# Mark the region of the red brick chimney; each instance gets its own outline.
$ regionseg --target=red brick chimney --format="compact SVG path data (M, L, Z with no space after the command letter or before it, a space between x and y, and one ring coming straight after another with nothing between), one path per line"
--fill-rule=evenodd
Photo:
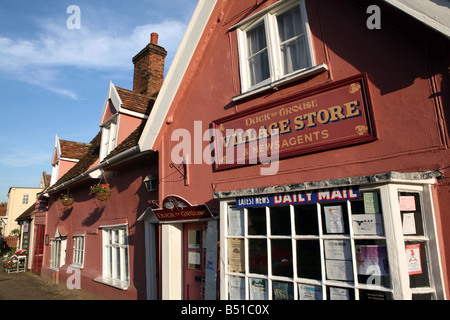
M158 45L158 33L151 33L151 42L133 58L134 68L134 72L133 91L137 93L149 96L153 96L158 93L163 83L165 58L168 52L162 47Z

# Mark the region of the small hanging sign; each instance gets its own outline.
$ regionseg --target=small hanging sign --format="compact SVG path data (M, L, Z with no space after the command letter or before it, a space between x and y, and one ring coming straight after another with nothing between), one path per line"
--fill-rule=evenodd
M204 204L200 205L192 205L186 200L179 196L173 195L168 195L163 199L162 203L162 207L158 209L154 209L153 212L159 221L169 221L190 220L194 220L207 218L211 218L212 215L207 205Z

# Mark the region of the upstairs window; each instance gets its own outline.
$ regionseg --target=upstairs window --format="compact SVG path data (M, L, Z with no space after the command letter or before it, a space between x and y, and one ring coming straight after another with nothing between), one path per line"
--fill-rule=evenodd
M116 147L117 141L117 117L114 118L114 119L103 126L102 131L102 135L101 156L101 161L108 156L109 153Z
M25 194L23 195L22 204L26 204L24 205L28 204L29 200L29 195L27 194Z
M238 38L242 92L247 92L292 75L302 72L315 65L305 10L304 2L296 0L282 6L277 6L247 22L238 29Z

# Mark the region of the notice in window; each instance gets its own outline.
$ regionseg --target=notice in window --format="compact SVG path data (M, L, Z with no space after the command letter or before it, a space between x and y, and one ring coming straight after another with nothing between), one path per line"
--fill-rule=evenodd
M232 300L245 300L245 293L244 278L233 277L229 277L228 283L229 285L229 299Z
M267 280L263 279L251 278L249 279L250 283L250 299L253 300L268 300L267 284Z
M330 287L330 300L350 300L350 296L349 291L348 289L342 288Z
M299 299L302 300L322 300L322 287L318 286L303 284L298 284L299 292Z
M389 267L387 254L387 250L386 246L372 245L357 245L356 250L357 268L358 274L365 275L389 276Z
M228 214L229 235L232 236L243 236L244 234L244 227L243 218L244 220L243 210L232 206L233 207L229 207Z
M422 274L421 260L420 251L420 244L409 244L411 245L406 245L406 254L407 264L409 275Z
M399 196L399 201L400 211L416 211L415 199L414 196Z
M414 212L410 213L403 213L403 223L402 221L403 233L405 235L415 235L416 233L416 226Z
M344 223L342 207L340 206L326 206L325 208L324 206L325 217L326 227L327 233L344 233Z
M382 219L380 214L356 214L352 216L352 223L355 236L356 235L382 235L383 233L382 223Z
M352 281L353 281L353 274L352 261L342 260L326 260L326 266L327 278L331 280Z
M375 192L367 192L363 194L364 206L364 212L367 214L375 214L380 213L379 208L377 193Z
M228 268L230 272L244 272L244 241L241 239L228 239Z
M326 259L341 260L351 260L351 250L350 241L348 240L326 240L324 241L325 247L325 253Z

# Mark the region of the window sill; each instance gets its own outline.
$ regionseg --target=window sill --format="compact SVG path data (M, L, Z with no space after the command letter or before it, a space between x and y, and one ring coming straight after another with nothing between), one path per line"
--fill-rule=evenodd
M70 268L83 269L83 265L77 264L73 263L75 264L72 264L69 266Z
M283 78L266 85L257 88L246 92L236 96L231 99L235 102L248 98L252 96L269 90L273 90L280 86L312 76L322 72L328 70L327 64L322 63L322 64L315 66L299 72L287 76Z
M59 268L52 267L48 267L48 269L52 271L59 272Z
M127 290L130 284L127 282L109 278L103 277L99 277L101 278L92 279L96 282L98 282L115 288L123 290Z

